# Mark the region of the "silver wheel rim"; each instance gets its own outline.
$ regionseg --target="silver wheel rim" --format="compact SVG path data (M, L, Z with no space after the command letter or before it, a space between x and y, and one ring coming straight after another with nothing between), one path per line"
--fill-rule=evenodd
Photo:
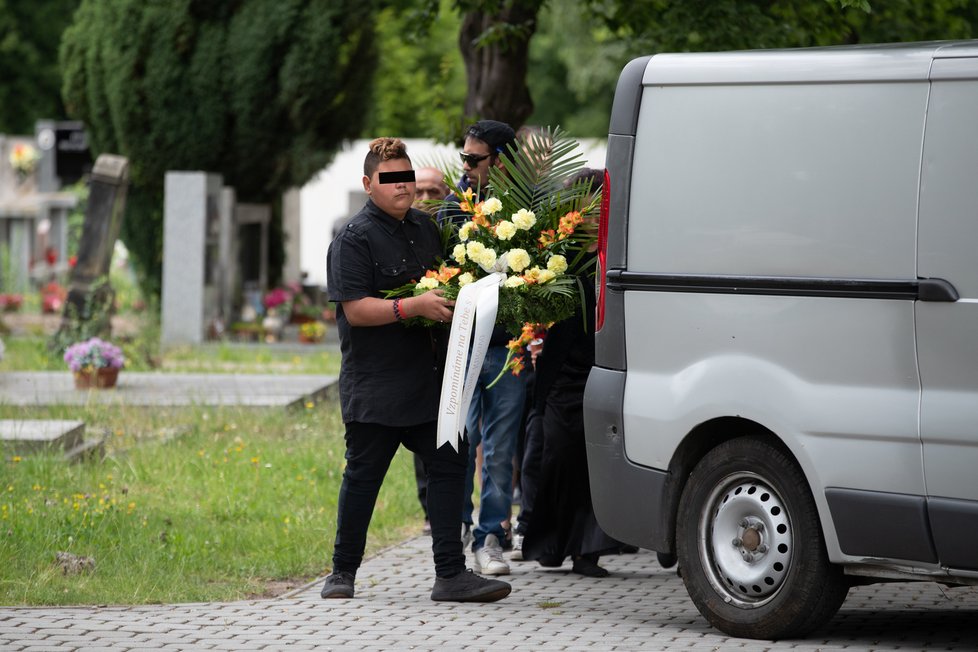
M793 548L792 528L782 499L763 478L755 474L743 472L731 475L720 481L711 493L699 516L699 537L701 562L712 585L725 601L744 608L755 608L764 605L776 596L783 586L789 569Z

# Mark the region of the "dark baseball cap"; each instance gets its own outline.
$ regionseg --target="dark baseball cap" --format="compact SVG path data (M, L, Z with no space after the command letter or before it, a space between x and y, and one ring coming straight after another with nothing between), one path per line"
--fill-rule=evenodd
M486 143L492 149L500 153L509 154L509 149L516 146L516 133L508 124L493 120L480 120L469 127L465 134L466 137L473 137Z

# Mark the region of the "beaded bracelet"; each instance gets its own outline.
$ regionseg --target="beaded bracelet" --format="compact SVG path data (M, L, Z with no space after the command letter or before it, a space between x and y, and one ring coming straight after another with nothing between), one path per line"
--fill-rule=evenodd
M395 318L398 322L403 320L403 316L400 311L399 305L400 301L400 298L395 298L393 301L393 310Z

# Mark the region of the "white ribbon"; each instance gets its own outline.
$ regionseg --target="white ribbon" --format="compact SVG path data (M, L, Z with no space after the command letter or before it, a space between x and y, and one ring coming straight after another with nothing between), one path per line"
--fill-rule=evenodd
M469 407L492 333L498 306L498 288L507 276L503 273L493 273L475 282L462 287L456 300L440 397L436 449L449 442L457 452L459 442L464 430ZM473 325L476 329L473 338Z

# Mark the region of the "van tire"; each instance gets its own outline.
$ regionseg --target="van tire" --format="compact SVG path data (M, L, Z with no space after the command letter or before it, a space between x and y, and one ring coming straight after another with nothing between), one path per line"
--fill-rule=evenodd
M707 453L693 469L680 499L677 523L677 551L683 582L698 611L717 629L737 637L764 639L800 638L829 621L844 601L850 586L841 568L829 562L814 500L803 474L790 456L761 437L749 436L725 441Z

